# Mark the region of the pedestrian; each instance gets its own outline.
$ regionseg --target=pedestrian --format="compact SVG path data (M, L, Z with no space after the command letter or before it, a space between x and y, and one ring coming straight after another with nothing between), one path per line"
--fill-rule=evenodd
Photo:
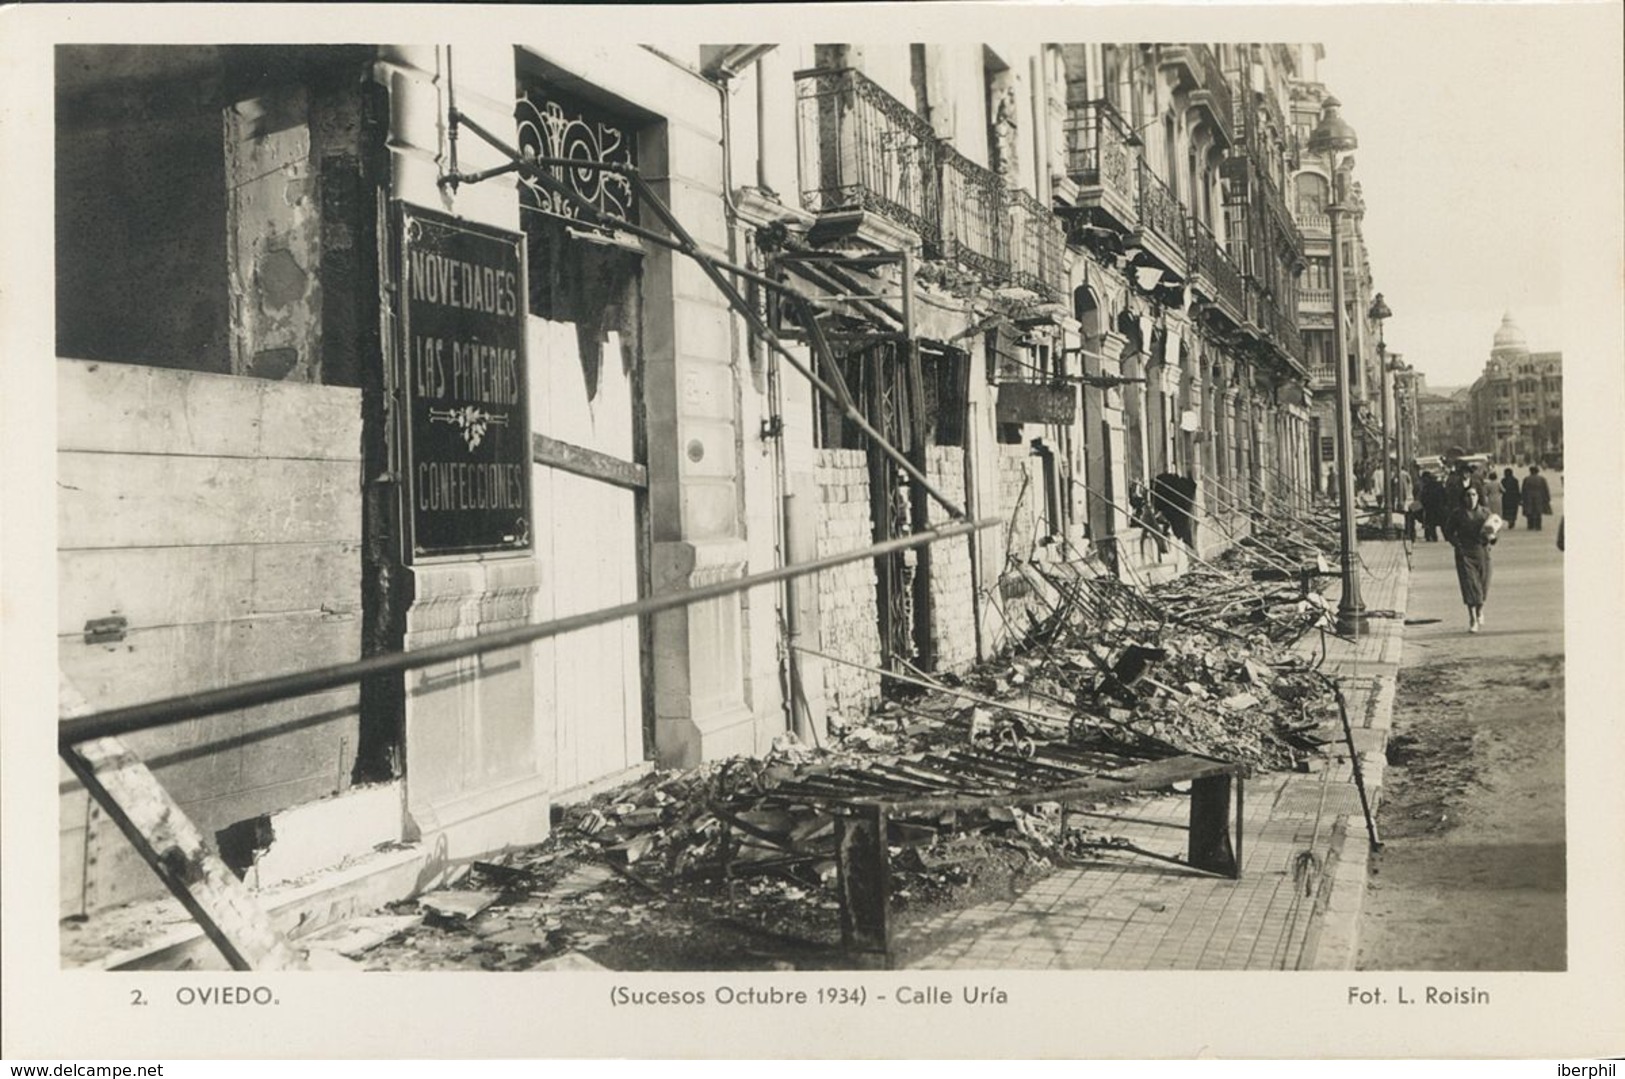
M1483 477L1476 472L1471 464L1465 461L1455 461L1445 484L1447 514L1459 503L1462 491L1470 486L1478 490L1480 505L1487 505L1488 499Z
M1409 470L1402 468L1396 472L1396 502L1404 514L1404 539L1414 543L1416 539L1417 512L1421 507L1414 490L1412 477Z
M1498 516L1502 516L1502 494L1500 486L1495 480L1493 467L1486 465L1484 470L1481 474L1475 465L1472 474L1472 478L1480 489L1484 503L1492 513Z
M1469 485L1462 491L1460 503L1450 516L1445 527L1445 538L1454 546L1455 562L1462 599L1469 612L1469 633L1479 633L1484 620L1483 613L1492 575L1490 548L1496 540L1496 529L1490 512L1477 488Z
M1529 531L1541 531L1541 518L1552 513L1549 488L1537 465L1529 465L1529 473L1522 482L1520 505L1527 520Z
M1446 493L1441 481L1430 471L1424 471L1422 475L1420 500L1425 542L1438 542L1438 532L1445 520Z
M1504 469L1500 485L1502 493L1502 506L1501 515L1505 519L1507 528L1512 530L1515 526L1521 501L1520 484L1512 469L1509 467Z

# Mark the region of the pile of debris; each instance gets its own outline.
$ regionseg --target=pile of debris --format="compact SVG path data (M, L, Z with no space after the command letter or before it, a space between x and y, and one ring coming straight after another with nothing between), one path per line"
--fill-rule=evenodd
M367 969L399 971L442 969L541 970L604 966L614 969L842 969L833 816L815 807L769 805L771 792L798 777L856 767L875 758L867 751L805 749L787 741L763 758L735 758L684 771L653 771L634 783L562 810L549 840L476 863L458 884L349 922L329 939L307 938L300 944L335 951ZM936 821L933 826L899 821L892 830L892 895L900 907L936 905L971 890L1006 888L1013 876L1047 871L1055 857L1084 854L1077 829L1063 837L1058 806L1008 810ZM794 844L801 853L787 858L784 847Z
M853 794L1002 794L1048 790L1071 779L1177 754L1199 754L1265 771L1302 766L1323 744L1313 734L1336 704L1326 680L1289 647L1329 612L1298 566L1325 567L1317 549L1292 535L1260 535L1168 584L1141 591L1088 563L1040 570L1054 599L1050 618L1034 626L1020 652L958 678L902 668L889 699L866 716L832 721L828 742L813 750L786 736L764 756L734 758L680 771L655 770L631 784L561 810L549 841L478 864L463 884L387 913L381 927L401 935L373 951L368 965L404 970L422 964L520 970L596 960L618 968L719 961L731 946L733 965L779 964L790 940L829 949L839 937L835 812ZM900 908L949 902L1122 844L1099 822L1088 828L1060 804L901 814L887 824L891 893ZM736 941L763 932L777 935L773 944L741 954ZM719 926L730 935L694 944Z

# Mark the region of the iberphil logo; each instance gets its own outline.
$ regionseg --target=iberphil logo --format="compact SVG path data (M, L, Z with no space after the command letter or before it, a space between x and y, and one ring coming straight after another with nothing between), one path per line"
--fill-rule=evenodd
M473 406L465 406L459 409L429 409L430 422L455 424L461 428L461 432L470 452L479 446L489 425L506 426L508 422L507 414L494 414Z

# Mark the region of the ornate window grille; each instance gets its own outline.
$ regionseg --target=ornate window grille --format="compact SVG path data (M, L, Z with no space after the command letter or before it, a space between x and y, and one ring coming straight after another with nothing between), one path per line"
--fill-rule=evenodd
M518 102L516 107L520 152L542 158L559 158L636 166L635 137L620 119L602 115L548 87L530 90ZM549 169L550 177L605 214L636 222L636 198L628 178L607 170L556 166ZM543 188L528 179L521 178L521 206L566 218L580 218L580 208L563 195Z

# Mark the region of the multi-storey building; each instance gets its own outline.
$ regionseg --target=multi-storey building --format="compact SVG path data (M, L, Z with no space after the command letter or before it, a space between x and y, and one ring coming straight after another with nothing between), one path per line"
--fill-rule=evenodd
M1317 65L1323 54L1322 46L1308 45L1294 50L1298 61L1291 83L1293 139L1289 160L1294 163L1297 218L1305 240L1304 272L1299 293L1299 316L1314 398L1312 421L1320 481L1323 488L1335 464L1336 371L1332 260L1340 259L1343 282L1343 331L1359 471L1368 471L1381 436L1381 327L1372 319L1373 276L1363 228L1365 206L1361 184L1353 178L1354 156L1344 157L1333 176L1331 162L1307 151L1309 140L1332 94L1318 79ZM1340 205L1339 250L1333 253L1329 205Z
M1445 455L1453 448L1477 452L1472 427L1469 388L1447 389L1442 387L1432 391L1420 393L1417 398L1419 441L1415 456Z
M414 843L420 885L472 854L545 835L551 805L648 767L759 753L789 733L813 741L876 701L885 670L955 671L1022 642L1074 572L1111 572L1135 582L1180 571L1190 556L1144 537L1137 494L1176 478L1196 486L1195 548L1211 555L1314 488L1310 377L1300 325L1305 181L1287 118L1303 52L1278 45L987 43L654 48L561 44L500 47L63 47L58 64L58 363L62 401L61 662L64 680L93 709L466 638L727 581L925 531L957 516L998 517L1002 526L672 610L135 737L136 746L184 809L266 883L389 843ZM96 910L152 887L73 784L64 793L64 910ZM110 177L98 164L110 144L126 165Z
M1473 442L1496 460L1511 463L1545 463L1563 454L1562 352L1531 352L1524 334L1508 312L1496 332L1490 356L1479 379L1468 390Z

